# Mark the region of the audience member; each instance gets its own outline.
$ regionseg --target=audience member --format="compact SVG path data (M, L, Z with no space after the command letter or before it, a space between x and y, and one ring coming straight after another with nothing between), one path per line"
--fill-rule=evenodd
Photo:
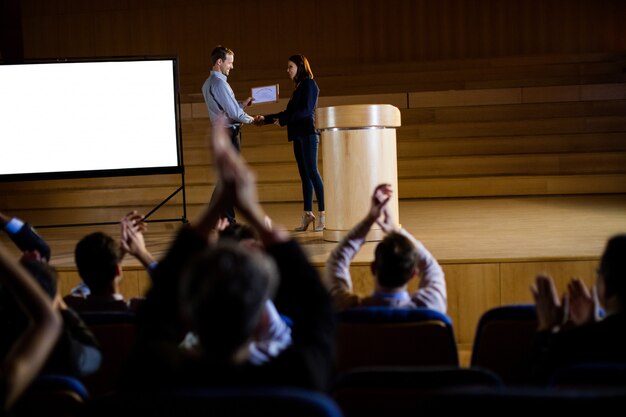
M24 253L29 253L36 258L49 263L51 252L49 246L45 240L41 238L32 226L16 217L10 217L0 212L0 226L8 235L17 247Z
M127 382L131 388L152 389L175 385L213 385L230 386L253 385L288 385L319 389L327 389L330 379L333 356L333 315L330 301L316 272L297 243L282 231L268 228L258 201L254 176L229 143L227 135L219 122L213 131L213 153L218 176L218 187L212 199L194 223L181 229L167 253L155 270L153 283L140 316L140 335L135 354L130 362L132 368ZM259 329L263 308L274 293L277 308L293 320L292 337L293 343L275 358L260 366L249 362L249 343ZM208 237L224 209L233 204L257 232L266 252L252 251L228 242L210 243ZM186 324L198 335L201 347L195 357L179 348L179 331Z
M531 289L535 300L538 319L538 332L534 349L534 376L537 382L546 382L554 371L562 367L578 363L597 362L626 362L626 234L620 234L609 239L598 268L595 288L590 292L581 280L572 280L568 286L568 294L559 300L554 283L551 277L544 275L537 276L535 284ZM600 306L604 308L605 316L600 318L598 312Z
M65 302L78 312L99 311L136 311L140 303L137 299L125 300L119 289L120 282L123 276L123 270L121 264L125 251L136 257L149 272L156 266L156 262L146 248L143 233L145 226L143 218L134 210L121 220L121 245L106 233L98 232L87 235L78 242L75 251L75 261L80 275L89 290L83 297L73 294L65 297Z
M102 361L102 356L99 345L94 336L76 312L65 304L58 290L56 270L49 265L36 260L23 258L21 264L31 274L52 300L52 305L61 315L63 322L63 329L55 347L51 354L49 359L44 368L44 372L81 376L90 375L99 369Z
M98 343L93 335L76 313L64 303L57 289L57 277L56 270L47 263L50 252L48 245L29 225L16 218L7 220L7 216L1 216L6 229L11 236L19 236L14 240L24 252L22 256L22 265L32 276L52 301L53 308L60 313L63 323L63 328L60 336L44 368L45 373L60 373L79 376L88 375L94 372L99 368L102 358ZM24 328L28 326L27 318L21 312L18 305L11 299L2 294L2 333L7 336L0 345L0 350L4 353L8 348L7 343L16 335L22 332ZM12 224L21 226L17 232L10 230Z
M388 205L392 194L391 185L381 184L374 190L369 211L363 220L349 232L332 252L326 263L326 272L331 295L336 308L340 311L357 306L386 306L406 308L426 307L445 313L447 306L446 284L443 271L437 261L423 245L405 230L397 226ZM350 263L365 242L366 236L376 222L387 235L376 247L374 260L371 264L371 271L375 278L375 290L371 296L362 297L352 292L352 282L350 272ZM420 277L419 287L412 296L407 292L408 282L419 273Z
M253 339L249 344L249 356L248 360L252 363L258 365L266 363L278 355L292 343L291 330L285 320L281 317L271 299L268 298L262 311L258 328L254 335ZM262 250L262 244L258 239L258 235L253 228L245 224L239 223L234 223L223 228L219 233L219 238L220 242L231 241L238 243L243 248L249 250ZM187 349L197 349L199 345L199 341L197 335L191 332L187 334L183 343L183 347Z
M11 339L11 348L2 357L0 372L0 414L7 412L39 373L46 361L56 342L62 327L61 319L58 312L53 309L50 301L39 287L28 274L6 251L4 247L0 245L0 293L9 292L28 318L27 324L20 334ZM7 334L3 332L3 338L9 338Z

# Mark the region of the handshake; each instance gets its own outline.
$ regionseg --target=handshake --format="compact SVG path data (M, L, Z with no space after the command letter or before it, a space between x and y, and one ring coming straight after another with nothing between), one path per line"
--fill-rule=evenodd
M266 120L264 116L260 115L255 115L252 123L257 126L262 126L268 123L273 122L273 124L280 126L279 120L278 118L272 119L269 120L271 121L266 123Z
M254 119L252 123L257 126L262 126L265 124L265 120L264 116L260 115L256 115L255 117L254 115Z

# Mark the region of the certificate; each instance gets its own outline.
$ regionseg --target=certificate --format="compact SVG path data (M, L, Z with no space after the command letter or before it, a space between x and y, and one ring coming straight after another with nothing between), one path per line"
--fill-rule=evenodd
M252 104L256 104L270 102L278 102L279 90L279 83L274 85L256 87L251 89L251 95L253 99Z

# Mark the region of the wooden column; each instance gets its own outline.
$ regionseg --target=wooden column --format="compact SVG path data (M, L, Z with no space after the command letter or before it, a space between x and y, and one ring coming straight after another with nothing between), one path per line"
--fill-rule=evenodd
M394 190L394 195L390 203L393 214L399 223L396 137L395 127L401 126L401 117L399 109L390 105L347 105L332 107L318 108L316 112L316 127L321 131L326 213L326 228L322 234L325 241L339 241L358 222L363 219L369 208L371 195L375 187L381 183L390 183ZM381 240L384 234L375 224L366 240Z

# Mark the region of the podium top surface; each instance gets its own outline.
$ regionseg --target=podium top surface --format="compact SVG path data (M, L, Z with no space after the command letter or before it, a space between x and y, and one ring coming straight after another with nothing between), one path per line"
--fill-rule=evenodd
M401 114L398 108L388 104L360 104L356 105L348 105L318 108L316 111L316 128L322 130L336 128L352 128L375 127L396 127L401 126Z

